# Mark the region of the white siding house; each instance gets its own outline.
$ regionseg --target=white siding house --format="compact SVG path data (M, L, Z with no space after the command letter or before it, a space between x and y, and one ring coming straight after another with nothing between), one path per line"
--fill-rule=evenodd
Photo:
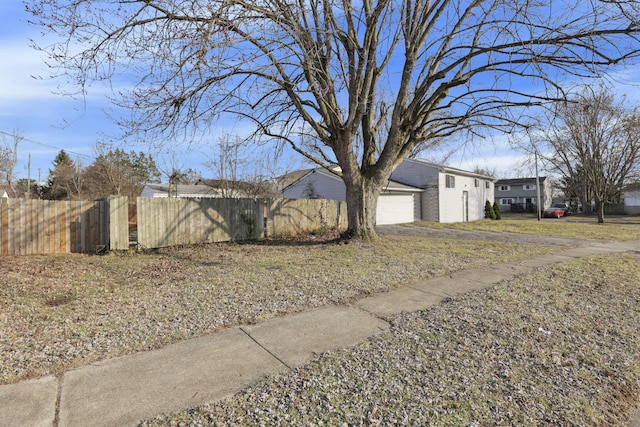
M217 189L209 187L205 185L180 185L174 186L172 197L207 197L212 198L221 197L220 193ZM158 198L169 197L169 186L166 184L146 184L143 189L140 195L142 197L147 197Z
M11 189L9 185L0 185L0 198L8 198L16 196L16 195Z
M281 193L283 197L293 199L322 199L344 201L346 197L346 190L343 181L337 176L329 172L322 169L311 169L304 175L283 189Z
M494 178L488 176L416 159L405 159L392 175L393 180L409 185L424 189L421 202L421 219L426 221L441 222L445 223L473 221L484 218L484 209L487 200L493 203L494 195Z
M450 222L472 221L484 218L484 209L487 199L492 203L494 196L494 178L424 161L407 159L395 170L388 185L380 195L377 208L377 225L419 221ZM341 178L323 169L314 169L307 172L281 191L282 196L286 198L322 198L343 201L346 197L346 188Z
M408 223L420 219L416 216L419 212L420 195L424 190L394 182L389 182L379 197L376 214L378 225ZM346 200L346 188L341 178L323 168L317 168L309 171L289 185L281 190L282 197L292 199L315 198L342 201Z
M640 184L633 184L628 186L624 190L624 201L625 213L629 215L640 215Z

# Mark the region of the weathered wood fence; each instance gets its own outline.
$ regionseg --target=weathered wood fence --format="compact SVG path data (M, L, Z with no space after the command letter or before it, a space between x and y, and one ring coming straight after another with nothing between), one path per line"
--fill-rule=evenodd
M284 199L229 199L207 198L141 198L137 198L137 244L144 248L155 248L188 244L209 243L236 240L253 240L268 236L294 235L320 229L324 227L346 228L346 203L326 200Z
M120 230L122 218L118 211L121 203L126 203L126 197L115 197L91 201L58 201L0 198L0 255L21 255L63 253L87 253L106 250L115 245L121 248L123 237L128 248L128 237ZM125 213L124 223L126 226L127 218Z
M267 227L267 235L272 236L276 235L281 236L301 234L328 227L335 227L346 230L347 224L347 216L346 203L321 199L276 199L265 202L265 215Z
M93 253L111 250L126 250L133 244L141 248L155 248L179 245L255 239L276 235L293 235L328 227L346 228L346 204L326 200L178 198L138 198L133 216L126 197L110 197L94 201L52 201L17 199L0 199L0 255L19 255L65 253ZM136 241L130 241L130 229L136 226ZM136 222L130 225L132 215Z
M144 248L154 248L190 244L236 240L255 239L261 235L262 227L262 209L261 200L243 199L185 198L137 198L137 244Z

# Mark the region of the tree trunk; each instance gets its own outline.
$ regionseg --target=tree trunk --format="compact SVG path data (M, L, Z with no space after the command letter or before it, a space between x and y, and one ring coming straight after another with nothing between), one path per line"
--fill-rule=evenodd
M596 201L597 209L598 223L600 224L604 223L604 210L605 202L601 201Z
M376 240L378 236L375 230L377 205L379 196L380 188L372 179L363 178L354 182L349 182L349 180L345 180L346 190L346 197L348 221L348 228L346 234L347 238L353 238L365 240Z

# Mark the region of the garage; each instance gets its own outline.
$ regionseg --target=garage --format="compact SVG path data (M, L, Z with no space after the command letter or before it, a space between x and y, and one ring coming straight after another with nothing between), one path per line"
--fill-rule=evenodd
M377 225L382 225L408 223L414 222L414 197L413 193L382 193L378 199L377 212Z

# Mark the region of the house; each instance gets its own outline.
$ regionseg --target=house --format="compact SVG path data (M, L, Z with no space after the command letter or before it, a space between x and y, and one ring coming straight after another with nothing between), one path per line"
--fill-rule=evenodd
M292 199L324 199L342 201L346 200L346 188L341 178L337 175L323 168L305 170L304 173L293 173L293 178L280 180L290 182L280 192L282 197ZM376 215L378 225L388 224L409 223L416 221L415 201L417 197L424 190L389 180L379 198Z
M278 193L274 188L273 184L269 182L249 182L228 180L220 179L216 180L206 179L199 179L195 184L180 184L172 186L171 197L195 197L218 198L270 198L277 197ZM141 193L140 197L169 197L169 184L146 184Z
M512 212L535 212L537 204L538 191L535 177L529 178L503 179L496 181L495 186L495 201L498 205L501 212L511 211ZM547 177L539 177L541 205L543 210L551 206L552 202L552 187L551 180Z
M9 185L0 185L0 199L5 198L11 198L15 197L14 191L13 191Z
M418 221L453 222L471 221L484 218L484 207L487 200L493 200L493 178L421 160L405 159L393 173L389 182L380 195L377 208L377 225L402 223ZM346 197L346 188L340 177L324 169L311 169L280 191L284 198L323 198L343 201Z
M222 197L220 191L214 188L204 185L188 184L190 185L179 184L172 187L171 197L201 197L218 198ZM147 184L143 187L140 197L150 197L154 198L161 197L169 197L169 184Z
M629 215L640 215L640 183L635 183L626 186L623 191L624 203L624 212Z
M405 159L392 174L392 179L401 183L423 189L419 202L419 220L446 223L474 221L484 219L484 209L487 200L491 201L494 197L494 178L489 176L416 159Z

